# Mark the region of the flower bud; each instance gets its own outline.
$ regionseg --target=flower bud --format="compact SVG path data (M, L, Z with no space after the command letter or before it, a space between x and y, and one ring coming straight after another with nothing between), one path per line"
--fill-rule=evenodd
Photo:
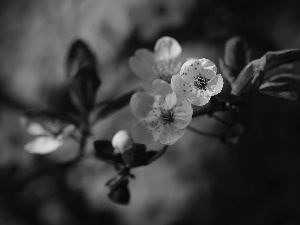
M230 67L233 71L231 72L235 73L232 75L236 77L248 63L250 60L250 53L246 42L243 38L239 37L232 37L226 42L225 49L225 53L224 60L226 65Z
M116 153L122 153L133 145L133 141L131 137L129 132L125 130L120 130L113 136L112 141L112 145L114 148Z

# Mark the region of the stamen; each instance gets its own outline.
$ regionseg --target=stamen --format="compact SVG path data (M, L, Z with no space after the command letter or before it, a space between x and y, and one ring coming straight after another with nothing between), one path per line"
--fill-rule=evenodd
M174 60L159 60L161 61L157 61L157 65L155 70L154 68L155 73L156 73L158 78L163 80L167 82L167 83L171 83L171 79L173 75L175 75L177 71L174 70L176 69L175 67Z
M193 82L194 87L199 90L207 90L207 84L209 81L209 80L204 78L200 76L198 76Z
M164 126L166 126L166 125L171 123L175 121L175 117L174 112L173 110L169 110L161 109L161 114L160 116L162 120Z

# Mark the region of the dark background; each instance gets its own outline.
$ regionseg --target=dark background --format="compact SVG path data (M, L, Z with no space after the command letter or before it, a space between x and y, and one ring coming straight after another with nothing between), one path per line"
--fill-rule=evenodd
M238 146L227 146L212 138L198 136L188 131L180 141L171 147L164 157L151 165L133 171L137 178L129 184L132 196L129 206L120 206L107 200L108 189L103 184L115 174L114 168L89 156L71 169L48 170L36 177L29 177L40 164L66 161L75 156L77 145L70 140L58 151L43 157L33 156L24 151L23 145L32 139L19 125L18 118L22 110L30 108L59 109L66 79L64 66L68 49L72 41L79 38L85 41L97 55L100 64L102 85L97 95L98 101L120 96L138 85L139 79L130 72L127 61L136 49L144 47L153 50L156 40L165 35L174 37L182 44L184 57L208 58L217 63L223 52L225 41L232 36L243 36L251 46L253 59L259 57L267 51L300 47L300 2L296 0L275 1L201 0L157 0L151 1L141 0L2 0L0 4L0 85L0 224L7 225L40 224L44 225L111 224L145 225L149 224L166 225L196 224L211 225L295 225L300 223L300 101L288 101L263 95L256 95L243 105L240 113L221 115L229 120L239 120L246 130ZM94 126L95 139L110 139L118 129L130 129L135 121L128 107ZM205 116L192 121L192 125L209 132L221 132L224 127L212 119ZM299 84L294 85L299 95Z

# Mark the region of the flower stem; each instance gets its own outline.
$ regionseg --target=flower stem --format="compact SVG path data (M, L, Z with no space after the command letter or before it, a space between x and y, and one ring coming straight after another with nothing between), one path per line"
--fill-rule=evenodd
M220 139L222 138L220 135L209 133L202 131L199 130L193 127L189 126L188 125L187 129L194 132L194 133L205 136L208 136Z
M82 134L79 145L79 156L80 158L84 155L85 149L86 144L88 136L89 136L89 129L85 128L82 130Z

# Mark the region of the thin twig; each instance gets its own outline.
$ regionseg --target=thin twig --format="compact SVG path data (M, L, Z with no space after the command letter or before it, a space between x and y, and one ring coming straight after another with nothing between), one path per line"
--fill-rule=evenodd
M90 133L89 131L89 127L88 123L83 127L82 132L82 133L80 141L79 149L79 153L78 157L80 158L84 155L85 151L85 147L86 145L87 139Z

